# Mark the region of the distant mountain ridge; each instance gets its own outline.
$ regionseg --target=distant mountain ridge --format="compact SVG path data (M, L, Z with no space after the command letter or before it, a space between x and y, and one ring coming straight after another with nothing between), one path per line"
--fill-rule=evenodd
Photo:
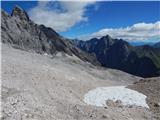
M23 9L18 6L16 6L13 10L11 15L7 14L5 11L1 10L1 14L2 20L1 19L2 42L6 44L10 44L10 45L18 47L22 49L36 51L34 52L41 53L46 53L52 55L57 52L60 51L65 53L69 55L74 55L80 58L81 60L90 62L93 64L99 64L95 57L81 50L77 47L70 41L64 38L57 33L52 29L43 25L40 25L36 24L31 20L30 19L28 15Z
M153 46L157 48L160 48L160 42L158 42L153 45Z
M106 35L99 39L95 38L90 39L92 40L86 41L74 41L77 46L81 49L85 51L90 53L95 54L98 60L102 65L103 66L116 69L122 70L126 72L130 73L134 75L145 77L149 77L160 76L160 48L155 48L151 46L147 45L137 46L133 46L131 45L127 42L121 39L114 39L112 38L108 35Z

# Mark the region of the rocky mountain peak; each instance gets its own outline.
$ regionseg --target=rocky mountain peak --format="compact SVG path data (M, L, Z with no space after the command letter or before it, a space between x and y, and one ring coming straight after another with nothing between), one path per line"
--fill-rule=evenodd
M73 43L59 35L58 33L51 28L43 25L39 25L30 20L29 16L27 14L23 9L16 5L12 12L11 16L6 14L5 12L2 12L2 22L1 26L2 30L2 42L6 44L9 44L13 46L24 50L31 51L42 54L46 53L50 55L54 55L57 52L63 52L69 55L74 55L81 59L81 60L90 62L94 64L98 64L99 66L99 62L96 59L96 57L81 50L73 44Z
M110 39L114 39L112 37L107 34L106 36L103 37Z
M12 16L14 16L20 18L21 20L25 20L29 21L30 20L28 14L24 11L26 10L24 10L18 6L15 6L13 10L12 11L11 17Z
M114 39L111 37L112 36L107 35L102 37L99 39L104 40L108 40L109 41Z
M102 37L101 36L100 40L107 48L115 43L116 40L111 37L112 36L107 35Z

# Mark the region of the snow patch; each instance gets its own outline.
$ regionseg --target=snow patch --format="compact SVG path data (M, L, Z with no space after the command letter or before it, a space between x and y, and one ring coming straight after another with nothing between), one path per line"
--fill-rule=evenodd
M137 91L126 88L124 87L126 86L113 86L109 87L99 87L95 89L90 91L86 94L84 96L84 102L90 105L101 106L106 106L106 100L111 100L115 102L115 101L120 100L121 100L123 106L124 105L133 105L149 108L149 107L146 102L146 98L147 98L144 94L137 92Z
M65 54L61 52L57 52L56 55L58 57L63 57L64 55Z
M48 54L46 53L43 54L46 56L48 56Z

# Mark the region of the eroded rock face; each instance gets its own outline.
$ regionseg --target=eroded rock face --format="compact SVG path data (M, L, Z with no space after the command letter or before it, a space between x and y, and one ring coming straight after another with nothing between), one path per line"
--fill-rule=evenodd
M51 54L51 55L58 51L61 51L70 55L75 55L84 61L86 61L90 62L94 64L99 64L94 56L91 55L82 51L73 44L73 43L66 39L61 36L52 29L44 26L45 25L38 25L36 24L31 20L30 19L26 12L21 8L17 6L13 9L13 10L11 15L7 14L5 11L1 10L2 16L2 22L1 26L2 30L2 42L23 49L36 52L39 53L44 53Z
M2 11L2 42L5 43L20 47L21 48L28 50L33 50L39 53L48 52L46 53L51 53L51 49L52 45L51 45L47 42L47 38L43 32L42 33L38 25L34 23L30 20L29 19L27 14L21 9L17 7L13 9L12 14L11 16L6 13L7 12ZM43 48L47 48L46 51L43 51Z

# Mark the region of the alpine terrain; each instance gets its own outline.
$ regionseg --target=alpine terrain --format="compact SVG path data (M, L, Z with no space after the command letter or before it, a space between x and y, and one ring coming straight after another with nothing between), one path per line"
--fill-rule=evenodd
M11 15L1 9L1 49L2 61L1 65L2 69L1 74L1 102L2 110L1 119L4 120L159 120L160 118L160 77L148 78L142 78L146 77L160 76L160 49L147 46L134 47L122 40L114 39L107 35L99 39L93 38L92 40L84 42L82 41L72 41L60 35L51 28L44 25L39 25L32 21L26 11L17 6L12 11Z

